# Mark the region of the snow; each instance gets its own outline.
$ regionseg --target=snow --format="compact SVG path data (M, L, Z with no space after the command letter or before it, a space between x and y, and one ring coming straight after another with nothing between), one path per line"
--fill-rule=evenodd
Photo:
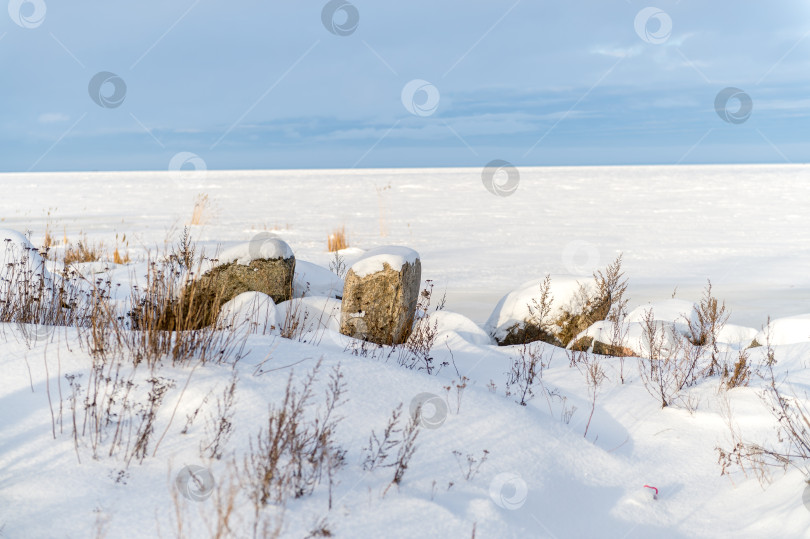
M329 231L344 224L353 249L392 244L409 246L420 254L424 273L448 296L448 308L483 324L500 298L525 281L547 274L589 274L624 252L624 270L630 278L630 307L670 298L675 288L679 299L698 300L709 277L717 297L725 299L732 312L731 323L762 329L769 314L773 319L806 313L810 294L810 251L800 246L810 245L810 165L715 165L702 166L574 167L520 167L521 182L516 196L497 198L481 187L481 168L236 171L207 171L205 177L186 182L171 181L169 172L131 172L0 174L0 226L20 231L32 230L34 243L39 247L47 227L74 242L81 231L90 240L114 244L114 233L127 236L132 257L162 249L190 219L196 196L204 191L217 206L217 217L202 226L191 225L192 234L211 255L221 246L245 242L260 234L275 234L293 247L297 258L328 267L333 255L324 250ZM385 221L387 236L381 236L380 219ZM283 193L284 204L278 204L278 193ZM375 188L392 186L380 194Z
M389 245L375 248L368 251L358 260L351 265L351 271L360 278L385 270L385 265L389 265L392 270L399 272L405 263L413 265L419 258L419 254L414 250L407 247Z
M442 342L445 340L457 338L475 345L488 345L493 344L491 336L472 320L461 314L443 310L429 314L431 322L436 324L437 336L437 341Z
M262 259L272 260L277 259L288 259L294 257L293 252L289 245L279 238L267 237L258 236L249 242L240 244L230 248L217 255L217 265L222 265L231 263L235 263L241 265L249 265L253 260Z
M261 292L246 292L238 295L224 304L221 308L218 317L218 323L222 326L239 328L244 325L248 325L251 330L264 333L278 326L278 320L275 303L271 297Z
M277 304L277 311L280 323L283 323L284 319L299 313L303 333L313 332L318 333L326 330L339 331L340 321L340 301L329 297L308 296L301 298L296 298Z
M651 311L657 328L664 329L665 352L676 345L677 337L690 337L687 321L691 320L696 327L697 323L695 310L696 306L693 302L676 299L668 299L639 306L628 313L622 323L622 333L624 337L620 344L647 358L650 352L648 338L645 338L645 326L644 322L647 312ZM717 341L724 349L737 350L748 347L759 333L756 329L734 324L726 323L718 332ZM600 320L572 340L572 344L578 339L587 336L604 343L612 343L614 339L614 323Z
M695 303L678 299L670 299L665 301L649 302L636 308L629 312L625 319L626 322L643 322L648 312L651 311L655 320L661 320L671 322L677 322L685 325L687 321L695 321Z
M216 515L216 494L198 503L178 496L176 475L186 464L209 468L217 485L227 485L231 460L241 463L261 429L266 429L268 408L282 404L288 377L298 382L322 360L310 415L322 407L330 369L340 364L348 388L335 438L348 453L331 497L323 484L312 495L286 501L282 537L306 537L322 517L334 537L472 537L555 537L807 537L810 515L801 498L806 485L800 469L774 470L772 483L763 486L751 475L720 476L715 447L732 447L722 402L727 398L746 440L775 441L774 420L758 396L768 382L752 375L750 386L724 391L717 377L703 380L683 393L699 404L693 413L681 406L663 408L642 386L637 358L600 358L606 376L586 434L592 400L585 377L561 349L539 342L529 348L544 355L543 385L523 407L506 382L522 347L495 347L489 332L523 319L544 275L551 274L556 310L590 274L624 251L630 302L628 344L639 345L643 310L652 307L657 321L678 332L710 277L714 294L731 308L731 321L717 337L725 354L769 337L774 349L776 375L802 396L809 390L810 300L810 167L805 166L522 168L518 196L499 200L480 186L480 169L210 172L195 182L167 182L167 173L1 174L0 220L9 230L32 230L33 245L40 246L47 222L73 240L80 231L109 246L116 232L128 235L133 264L117 266L102 262L78 265L83 274L122 284L112 292L124 310L130 286L143 280L146 252L161 251L168 233L189 220L195 195L204 191L218 204L218 216L205 226L191 225L192 234L210 254L220 246L242 244L235 260L247 260L244 241L270 231L296 250L296 293L309 282L309 293L278 305L257 292L235 297L221 316L250 330L239 363L122 368L133 384L130 405L143 409L152 377L173 381L156 413L155 434L143 464L106 453L115 428L106 430L96 459L90 436L72 437L71 375L86 389L93 361L75 327L59 327L46 339L28 339L17 324L0 324L0 537L91 537L174 537L180 513L187 537L208 537ZM339 252L348 267L383 243L407 245L420 252L423 273L448 300L445 311L428 312L438 334L431 352L438 374L399 365L400 349L370 347L364 355L355 339L339 334L341 278L327 269L335 254L325 251L328 231L345 224L353 247ZM398 404L405 410L425 392L446 404L446 416L437 428L421 428L415 454L399 487L390 487L392 469L363 470L364 448L372 432L380 433ZM210 459L200 451L211 437L222 396L235 374L238 379L231 434L222 459ZM234 510L233 536L250 538L252 509L242 490ZM298 312L303 323L291 339L280 336L289 315ZM476 474L466 479L467 454L480 461L483 450L490 452ZM602 321L586 331L610 342L611 327ZM753 367L767 361L765 347L748 349ZM30 247L19 232L3 232L21 247ZM84 406L81 395L76 407L80 432ZM28 263L39 264L38 254L28 249ZM659 488L657 500L644 484ZM285 204L272 203L283 192ZM379 233L384 218L388 236Z
M342 279L330 270L304 260L296 260L293 287L296 296L308 295L333 297L342 296L344 283Z

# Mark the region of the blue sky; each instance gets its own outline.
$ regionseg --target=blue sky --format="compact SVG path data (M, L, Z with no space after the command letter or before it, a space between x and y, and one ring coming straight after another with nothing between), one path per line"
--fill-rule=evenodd
M123 170L165 170L180 151L196 154L209 169L480 166L499 158L519 166L782 162L810 161L810 60L810 3L795 1L656 1L653 18L637 17L650 3L628 0L535 1L356 1L335 11L334 24L352 26L352 12L360 16L356 27L336 36L323 23L324 9L338 5L319 0L276 1L146 0L137 3L10 0L8 15L0 11L0 104L0 171ZM724 122L715 109L715 96L726 87L736 87L752 98L753 108L742 124ZM98 72L111 72L127 85L124 102L108 109L91 100L88 84ZM403 90L413 79L429 82L434 104L423 91L403 100ZM113 94L109 83L99 90L102 96ZM732 100L728 106L733 113L740 102Z

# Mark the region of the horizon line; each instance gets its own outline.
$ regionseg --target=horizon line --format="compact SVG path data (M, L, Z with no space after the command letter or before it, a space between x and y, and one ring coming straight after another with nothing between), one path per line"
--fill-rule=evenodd
M177 173L191 175L195 173L204 174L209 172L216 173L239 172L307 172L316 171L320 172L379 171L412 171L443 170L479 170L487 166L487 162L479 166L462 166L454 165L432 166L396 167L348 167L344 168L324 167L300 168L209 168L202 170L183 169L179 170L165 169L105 169L83 170L27 171L0 171L0 176L11 175L83 174L122 173ZM743 167L774 166L780 167L807 166L810 162L715 162L713 163L671 163L576 165L567 164L553 165L510 165L519 169L592 168L642 168L646 167L667 168L712 167Z

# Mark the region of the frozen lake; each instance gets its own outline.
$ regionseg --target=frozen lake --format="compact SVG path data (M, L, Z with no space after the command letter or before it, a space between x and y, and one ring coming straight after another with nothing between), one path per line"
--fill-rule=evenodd
M289 242L299 258L327 265L326 239L331 230L344 226L352 246L368 248L387 243L408 245L422 254L423 276L448 294L448 307L482 323L505 292L545 272L589 274L623 252L630 285L631 307L649 300L670 298L675 288L680 299L698 299L707 278L732 310L732 322L759 328L768 316L778 317L807 312L810 286L810 167L797 165L708 166L520 168L520 186L511 197L496 197L483 187L480 169L427 169L279 171L210 171L204 174L163 172L0 174L2 227L33 231L34 241L41 239L49 222L52 236L77 239L80 233L109 245L126 233L133 255L174 240L190 218L196 195L207 194L213 206L209 222L192 230L213 251L215 244L246 240L262 230L273 230Z

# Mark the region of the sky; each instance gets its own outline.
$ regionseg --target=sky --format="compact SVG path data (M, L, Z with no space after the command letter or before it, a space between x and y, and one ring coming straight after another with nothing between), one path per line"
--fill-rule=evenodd
M94 171L98 170L380 168L411 167L479 167L498 159L518 166L743 163L802 163L810 160L810 83L810 3L802 1L721 0L661 0L652 5L634 0L455 0L427 1L341 0L251 1L180 0L127 2L10 0L6 16L0 9L0 107L0 172Z

